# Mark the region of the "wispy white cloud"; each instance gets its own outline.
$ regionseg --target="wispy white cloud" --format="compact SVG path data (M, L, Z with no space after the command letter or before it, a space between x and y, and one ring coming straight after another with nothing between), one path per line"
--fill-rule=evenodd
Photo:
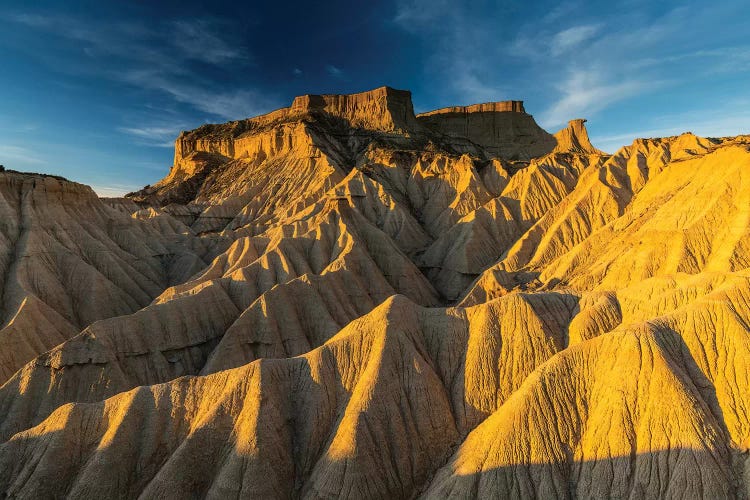
M17 14L5 17L10 21L59 36L80 44L90 62L75 61L75 65L53 61L65 71L93 74L142 88L160 91L180 103L187 104L198 110L225 119L240 119L272 109L276 103L246 85L242 88L220 87L208 79L192 72L190 62L196 62L222 69L248 68L252 63L252 56L244 50L231 29L223 23L206 19L188 20L166 20L158 29L128 22L92 22L86 19L64 16L48 16L36 14Z
M458 100L463 104L497 100L508 98L501 87L496 68L488 63L499 50L498 40L495 32L487 29L486 20L476 19L467 9L465 4L446 0L398 0L393 22L405 30L421 37L429 46L434 47L434 52L429 60L427 69L438 84L431 87L446 104ZM494 30L502 29L495 25Z
M214 88L188 83L190 79L169 78L149 70L136 70L123 73L121 77L128 82L134 85L158 90L168 95L178 102L188 104L196 109L228 120L244 118L264 113L277 106L275 101L263 93L253 89L224 90L220 91Z
M550 44L550 51L553 56L558 56L571 50L576 48L581 44L593 38L601 29L601 24L590 24L571 27L563 30L555 34L552 38Z
M141 144L154 147L159 147L172 148L174 145L174 141L180 131L188 127L176 126L132 126L130 127L117 127L118 131L132 136Z
M646 124L647 128L628 130L611 134L590 136L592 143L603 150L613 152L625 145L629 145L637 138L667 137L689 132L705 137L720 137L733 136L741 134L750 134L750 100L744 99L730 99L709 109L699 108L666 115L661 115L655 119L650 119Z
M340 78L344 75L344 71L340 68L334 65L328 64L325 68L327 73L335 77Z
M557 87L560 96L556 102L541 115L540 122L545 126L553 127L561 125L571 119L590 116L617 102L653 89L663 84L663 82L642 80L633 78L620 81L613 81L595 70L589 69L578 69L570 71Z
M23 168L29 165L43 165L48 163L46 161L40 158L31 150L24 147L8 144L0 144L0 164L3 164L7 168L14 168L14 164L17 163Z
M227 63L249 62L250 58L249 54L237 48L237 44L229 40L231 32L221 23L207 19L175 20L165 20L158 29L147 27L141 23L125 22L107 22L61 15L45 15L29 13L5 15L10 21L55 34L68 39L86 43L85 50L89 56L111 55L118 56L134 61L170 64L170 69L189 59L215 65Z
M212 64L222 64L226 62L236 63L240 61L248 61L250 57L248 53L238 49L236 44L231 44L221 37L221 26L217 23L202 19L189 21L181 20L172 22L173 32L171 37L175 42L175 48L183 53L184 57Z
M419 0L399 0L394 20L396 24L419 38L420 43L433 51L424 71L432 83L428 89L446 104L506 99L526 99L527 108L535 113L545 127L555 128L576 117L594 118L597 114L635 98L651 99L656 93L704 78L708 87L712 77L750 71L750 47L739 38L726 35L744 24L737 21L745 11L738 0L720 4L693 4L664 9L642 8L646 1L615 5L604 14L593 15L590 2L578 0L533 3L522 13L509 2L483 2L471 3ZM725 25L726 33L716 29Z
M393 21L400 25L407 30L423 29L432 26L433 21L443 13L451 8L451 2L448 0L399 0L397 4L396 14Z
M580 7L581 2L577 0L565 1L557 2L555 6L546 13L540 20L540 25L548 25L559 22L561 20L574 14Z
M706 29L695 10L682 6L672 9L658 17L645 17L637 13L624 13L618 23L606 18L599 22L558 27L559 20L551 25L557 27L546 36L539 35L548 27L531 25L521 29L511 48L526 57L538 78L549 82L554 99L540 115L542 124L548 127L556 127L575 117L590 117L622 101L681 84L688 75L679 76L680 68L690 67L689 78L698 78L722 71L738 71L743 64L750 65L750 52L738 46L728 54L724 53L728 48L706 50L693 48L689 43ZM714 58L709 53L717 50L723 53ZM676 47L684 47L682 52L675 52Z
M651 56L642 58L636 61L632 65L634 69L644 68L648 69L678 63L683 63L700 66L705 73L738 72L750 70L750 45L739 45L707 50L701 50L681 52L675 54Z

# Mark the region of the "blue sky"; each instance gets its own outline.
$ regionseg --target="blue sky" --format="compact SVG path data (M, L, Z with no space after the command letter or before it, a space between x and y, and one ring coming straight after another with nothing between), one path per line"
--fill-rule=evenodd
M412 90L416 111L495 100L521 99L542 126L554 132L572 118L585 117L594 144L610 152L638 137L672 135L687 131L712 136L750 133L750 9L745 0L710 2L672 2L629 0L618 2L569 1L541 2L416 0L304 2L212 2L210 7L188 1L64 1L10 1L0 4L0 164L19 170L55 173L93 186L101 195L118 195L156 181L167 173L172 160L172 142L180 130L260 114L289 104L294 96L306 93L350 93L385 85Z

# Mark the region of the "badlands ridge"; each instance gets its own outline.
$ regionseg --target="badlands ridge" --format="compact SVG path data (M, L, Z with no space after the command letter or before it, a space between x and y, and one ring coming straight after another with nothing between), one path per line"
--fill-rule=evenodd
M410 93L385 87L356 95L297 96L291 106L258 117L184 131L176 140L173 167L161 182L120 199L99 199L89 187L42 174L0 173L0 486L4 498L747 498L750 485L750 136L705 139L691 134L636 141L611 155L594 148L580 118L553 135L540 128L519 100L454 107L414 115Z

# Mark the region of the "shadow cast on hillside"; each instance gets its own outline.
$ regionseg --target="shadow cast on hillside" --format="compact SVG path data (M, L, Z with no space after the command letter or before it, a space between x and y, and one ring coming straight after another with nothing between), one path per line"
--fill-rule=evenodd
M474 499L479 498L528 499L565 498L627 498L636 499L659 498L694 498L715 499L745 498L747 494L741 470L750 466L747 455L738 456L727 449L717 450L700 450L689 448L674 448L668 450L589 460L571 457L564 461L545 463L524 463L512 464L467 474L459 472L447 474L448 470L442 470L424 492L422 498Z

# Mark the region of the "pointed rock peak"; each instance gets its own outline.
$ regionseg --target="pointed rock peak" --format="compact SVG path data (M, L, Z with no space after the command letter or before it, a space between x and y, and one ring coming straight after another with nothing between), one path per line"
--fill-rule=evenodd
M384 131L408 131L419 127L418 123L414 114L411 96L411 92L385 86L372 90L354 94L303 95L295 98L289 110L289 116L294 116L317 112L322 112L347 121L352 127Z
M584 124L587 120L583 119L575 119L569 121L568 126L554 134L557 144L553 152L570 152L588 154L605 154L604 152L594 147L590 141L587 130Z
M406 318L415 314L421 307L404 295L400 294L394 294L385 300L382 304L375 308L376 313L390 319L391 318L395 318L401 321L405 320Z

